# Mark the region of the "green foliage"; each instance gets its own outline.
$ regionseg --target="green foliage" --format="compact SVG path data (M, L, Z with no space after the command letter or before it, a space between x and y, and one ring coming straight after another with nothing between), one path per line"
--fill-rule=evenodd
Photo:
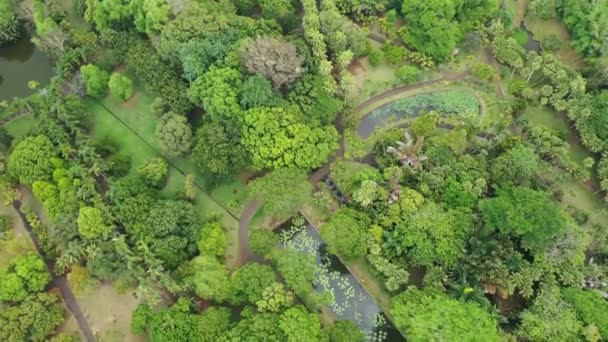
M224 265L219 262L216 258L212 256L203 255L195 258L189 264L192 273L186 280L187 284L193 288L197 296L207 300L212 300L220 302L228 298L229 290L229 282L228 273Z
M581 322L577 319L576 313L571 306L562 299L558 288L543 288L535 300L532 306L521 314L521 318L522 322L518 331L518 335L531 341L571 341L578 340L583 326Z
M135 335L140 335L145 332L151 320L153 313L150 308L148 304L139 304L136 308L132 313L130 328L131 332Z
M253 304L257 304L258 301L262 300L265 290L276 282L276 275L273 269L269 266L251 262L237 269L231 276L229 301L236 305Z
M271 231L266 229L254 229L250 231L249 243L251 250L257 255L261 256L265 256L269 254L272 249L278 245L279 241L278 236Z
M64 313L56 296L44 293L39 293L28 297L25 301L13 306L3 307L0 311L0 340L5 341L46 341L55 331L64 319Z
M337 114L342 108L342 102L325 89L322 77L307 74L295 83L288 96L291 103L298 106L301 112L304 116L305 121L314 124L323 126L333 124L335 118Z
M369 64L374 67L378 66L381 62L383 57L383 52L380 50L374 49L369 53L368 58Z
M22 184L31 184L38 180L49 180L52 172L54 170L53 159L55 156L55 148L47 136L43 135L39 135L26 138L15 146L9 157L7 164L7 168L9 175L18 180Z
M431 290L422 291L415 288L411 288L393 298L391 308L391 313L398 328L403 329L411 341L428 341L432 340L459 341L474 341L483 336L483 341L502 341L496 320L484 309L474 302L463 302L453 299L442 293Z
M418 75L419 71L417 67L412 65L405 65L400 67L396 70L395 75L399 80L402 84L409 84L413 83L418 80Z
M80 234L84 237L88 239L94 239L107 236L111 232L112 228L107 222L105 222L103 213L101 209L93 207L81 207L79 213L77 222L78 224L78 230Z
M490 65L483 63L479 63L474 66L474 67L472 71L473 76L478 80L483 81L490 81L494 79L495 74L494 69Z
M515 68L519 68L523 66L523 60L524 50L518 42L513 38L507 38L504 36L500 35L493 40L492 45L492 52L498 61L511 67Z
M242 62L247 71L253 74L261 75L271 81L273 85L277 89L291 85L299 76L303 71L302 64L303 58L298 56L295 45L291 43L282 41L275 38L264 37L260 37L246 44L241 56ZM273 1L266 1L270 3L283 1L287 0Z
M160 189L165 185L168 172L168 164L164 159L160 158L152 158L147 160L137 168L137 174L151 186Z
M217 122L205 122L197 130L192 151L192 159L207 178L212 181L228 179L232 176L240 171L244 166L248 164L248 158L247 153L239 141L240 136L240 132L230 125Z
M539 250L547 246L551 239L566 228L568 217L549 197L546 193L523 187L511 187L496 190L497 197L481 200L480 205L485 224L490 228L497 230L504 234L512 234L521 237L523 247L532 250Z
M448 60L461 37L461 33L455 20L456 11L454 1L434 0L416 0L414 1L404 1L402 8L402 12L408 24L407 28L403 36L404 41L412 46L417 50L431 56L435 61L442 62Z
M12 234L13 229L13 225L12 218L9 216L0 216L0 240L8 240Z
M521 46L523 46L529 41L528 34L524 29L518 28L514 30L512 34L512 38Z
M192 313L191 309L192 303L184 298L179 298L175 304L168 308L163 308L153 313L148 306L141 305L134 311L134 315L132 321L136 321L134 332L143 332L146 324L149 328L150 340L154 342L173 341L213 341L208 339L201 340L201 329L202 317ZM211 320L208 322L218 324L217 328L223 328L227 327L227 323ZM209 338L217 337L210 333Z
M248 186L249 193L251 197L263 199L269 214L274 215L280 214L285 217L294 213L311 199L312 188L306 177L306 173L302 170L281 168L275 170L260 178L253 180Z
M321 338L321 325L317 315L314 313L310 313L302 306L298 306L289 309L282 314L279 321L279 326L287 338L286 341L291 342L296 342L301 341L304 336L310 341L319 341Z
M557 16L558 7L560 2L556 0L534 0L528 5L528 10L531 14L536 16L542 19L546 20Z
M214 64L222 61L229 52L232 46L238 38L239 33L231 29L214 33L201 40L191 40L182 44L179 53L179 58L184 70L184 75L187 80L191 82L203 74Z
M285 337L282 331L279 327L279 315L270 313L261 313L263 314L248 315L244 315L238 323L228 334L227 338L232 341L252 342L265 341L285 341Z
M353 259L365 255L367 250L367 230L371 220L364 214L355 210L347 208L343 208L334 213L328 222L321 227L321 235L328 246L328 250L332 253L347 259Z
M202 227L197 245L201 255L205 255L214 256L219 258L223 258L225 252L226 246L226 236L225 232L220 223L216 221L212 221L207 223Z
M161 31L164 26L169 20L170 11L169 6L166 0L133 0L131 3L135 26L139 32L145 32L150 34Z
M607 32L608 24L608 18L604 15L606 7L608 3L604 0L595 3L575 0L565 0L561 2L562 16L564 22L572 34L573 38L572 44L577 52L588 58L599 56L603 53L604 43L599 37L605 37Z
M211 67L207 72L195 80L188 91L188 96L192 102L203 107L211 120L230 119L240 118L241 109L238 100L238 89L242 81L242 76L239 71L229 68L221 68Z
M312 290L312 285L316 279L316 274L318 271L317 265L313 256L308 254L298 252L292 249L287 249L275 258L277 268L280 274L284 279L285 283L297 294L302 294Z
M165 153L172 157L176 157L181 156L189 152L192 141L192 131L185 116L169 112L161 117L156 128L156 135L159 139L161 147Z
M334 323L331 329L330 334L330 342L340 342L344 341L355 342L363 342L365 337L363 333L352 321L348 320L339 320Z
M553 34L549 34L541 43L542 50L543 50L550 53L556 53L561 49L562 43L560 39L557 35Z
M0 46L13 41L19 37L19 24L17 16L15 12L14 6L12 0L0 0Z
M285 288L282 283L274 282L262 290L261 299L255 302L260 312L279 312L282 308L289 307L293 305L294 297L293 293Z
M239 102L244 109L248 109L265 106L271 106L275 100L275 95L272 88L272 84L266 78L256 75L247 78L241 85L238 90Z
M243 134L242 143L252 156L253 165L256 169L290 167L295 167L308 170L322 165L329 157L337 147L337 132L332 126L320 127L312 127L297 121L297 115L293 109L259 107L247 111L244 118Z
M133 87L133 83L130 78L122 74L118 73L113 73L109 79L108 86L111 94L116 97L124 101L132 96L134 92Z
M101 97L105 96L107 90L109 78L110 78L109 74L104 70L99 69L96 65L89 64L81 66L80 71L83 79L85 83L87 94L93 97L101 98Z
M521 185L532 184L542 171L543 166L540 161L538 156L532 148L522 145L517 145L504 153L494 160L491 170L493 179L499 184L512 184Z
M39 255L32 253L16 256L10 263L7 272L0 272L0 301L22 302L28 296L43 291L51 279L44 262Z
M585 290L578 288L567 288L562 291L563 300L569 303L574 309L580 321L581 321L586 325L595 325L604 339L608 334L608 304L604 298L595 290Z
M392 64L399 64L404 61L407 50L406 48L401 46L388 43L382 46L382 51L387 61Z

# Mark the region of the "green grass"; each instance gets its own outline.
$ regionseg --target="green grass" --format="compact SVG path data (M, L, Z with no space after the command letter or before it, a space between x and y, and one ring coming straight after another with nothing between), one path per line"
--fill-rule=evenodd
M558 19L555 18L544 20L528 15L525 19L526 27L532 32L535 39L541 42L548 36L552 34L556 35L562 43L560 49L557 53L557 57L564 63L575 69L582 69L584 66L584 62L580 55L570 46L571 37L565 25Z
M25 114L14 119L8 122L3 125L6 129L8 133L16 139L23 137L29 130L29 129L35 125L35 119L33 114Z

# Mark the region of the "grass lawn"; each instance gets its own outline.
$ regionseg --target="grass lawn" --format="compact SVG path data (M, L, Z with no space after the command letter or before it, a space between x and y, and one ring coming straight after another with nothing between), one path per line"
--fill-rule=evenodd
M29 130L29 129L35 125L35 119L33 114L29 113L18 117L8 122L3 125L6 129L8 133L16 139L23 137Z
M560 49L557 53L558 58L564 63L569 66L576 69L582 69L584 66L584 62L580 55L574 50L570 44L571 40L571 36L566 27L559 19L555 18L544 20L531 16L526 16L525 21L526 27L532 32L535 39L541 42L548 36L552 34L556 35L562 43Z

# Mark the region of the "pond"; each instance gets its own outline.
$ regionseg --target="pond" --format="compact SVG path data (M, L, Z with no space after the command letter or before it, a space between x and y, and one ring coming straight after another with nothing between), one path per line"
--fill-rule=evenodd
M327 252L326 246L317 230L301 218L295 218L292 225L291 221L282 226L279 230L281 244L285 247L294 249L298 251L314 255L320 270L315 288L318 293L326 290L331 293L333 300L329 307L336 319L353 321L366 335L366 341L377 342L383 341L390 342L399 342L405 340L387 318L373 299L350 273L338 258Z
M373 110L364 116L359 123L357 130L359 136L364 139L369 137L377 127L384 127L397 120L413 118L420 114L423 111L435 111L441 114L458 114L467 113L480 114L480 105L476 95L471 91L464 89L453 89L428 93L424 93L403 98L385 104Z
M26 84L30 81L34 80L39 82L42 87L48 83L53 73L53 65L49 58L39 50L35 46L31 41L31 37L25 32L23 32L18 40L0 48L0 101L5 100L9 100L15 97L23 97L33 93Z
M538 53L540 53L541 49L541 43L533 38L533 33L524 25L523 20L520 25L520 29L524 31L527 35L528 39L525 45L523 46L526 51L534 51Z

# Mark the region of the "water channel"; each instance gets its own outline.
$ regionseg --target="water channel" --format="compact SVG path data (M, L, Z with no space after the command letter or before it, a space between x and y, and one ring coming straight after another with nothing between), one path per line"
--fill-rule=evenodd
M328 291L332 294L333 300L329 307L337 320L349 320L356 324L366 335L366 341L375 342L400 342L405 340L387 318L374 300L359 283L338 258L327 252L325 244L318 231L307 222L300 218L293 220L294 222L299 220L304 222L294 224L290 221L278 229L281 243L284 247L292 248L300 252L314 255L320 271L318 275L315 290L319 292Z
M23 97L32 93L32 90L28 88L28 81L37 81L42 86L47 85L53 73L53 64L49 58L44 54L31 42L31 38L26 32L22 32L19 39L0 48L0 101L5 100L9 100L15 97Z

